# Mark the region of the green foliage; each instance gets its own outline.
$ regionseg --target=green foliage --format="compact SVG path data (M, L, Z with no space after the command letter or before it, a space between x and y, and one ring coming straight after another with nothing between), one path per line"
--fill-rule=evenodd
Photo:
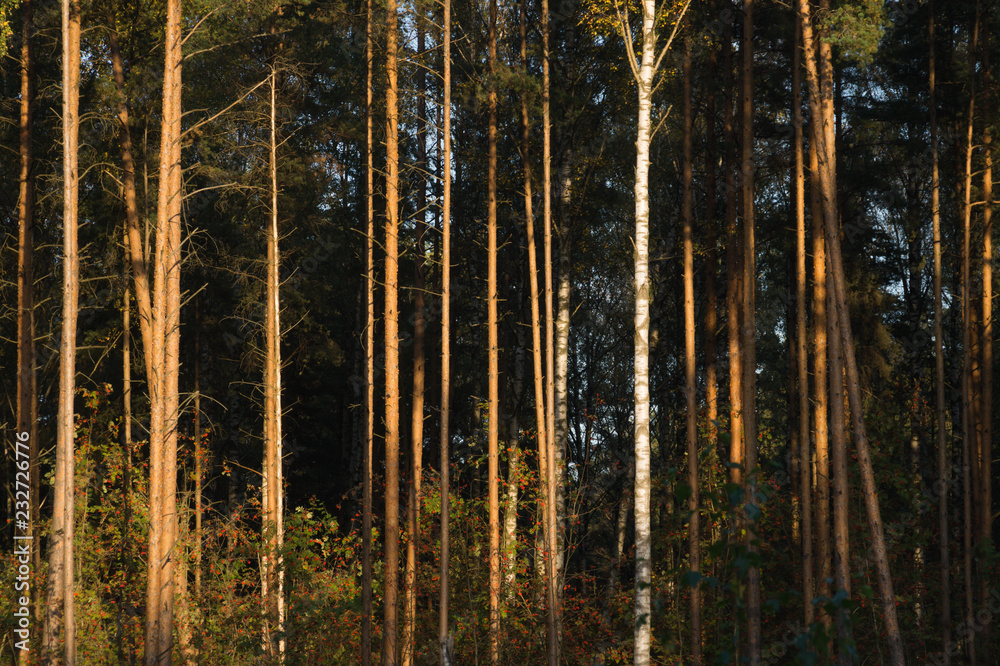
M838 5L832 8L828 15L822 18L822 24L827 33L826 41L839 48L841 57L865 66L871 65L887 24L887 18L882 0L845 0Z

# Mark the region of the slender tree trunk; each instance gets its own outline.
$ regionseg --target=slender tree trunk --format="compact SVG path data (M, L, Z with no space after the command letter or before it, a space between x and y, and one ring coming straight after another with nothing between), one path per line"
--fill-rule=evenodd
M812 119L810 123L809 167L810 175L813 254L814 401L816 514L816 546L819 571L817 594L829 598L831 594L829 581L832 577L832 563L830 543L830 474L828 413L829 409L828 388L827 290L826 245L824 235L817 148L818 119ZM829 636L832 617L821 608L819 614Z
M280 259L278 227L276 133L276 99L277 71L272 68L270 79L270 136L269 155L270 189L270 213L267 254L268 265L265 314L266 318L265 344L266 348L264 387L265 399L265 469L266 506L263 529L267 545L265 573L267 584L265 598L269 653L283 662L284 640L279 638L283 634L284 610L280 553L282 546L281 423L280 289L279 276Z
M108 33L113 75L118 96L117 108L120 136L120 149L122 160L122 180L125 206L128 242L127 246L135 288L141 334L144 348L149 349L152 345L152 309L149 288L149 278L147 262L148 251L144 250L145 245L139 228L140 222L136 190L134 158L129 125L129 113L127 99L125 95L124 65L120 50L118 33L115 27L115 15L111 13ZM153 373L150 357L146 355L146 368L148 381L152 381Z
M450 227L451 205L451 9L450 0L443 0L443 62L442 183L442 248L441 373L440 462L441 492L441 519L439 635L441 666L450 666L453 662L451 637L449 630L449 560L450 556L449 525L450 492L449 487L450 466L449 437L450 383L450 285L451 255L450 251L451 233Z
M194 421L195 458L195 599L197 603L201 600L203 525L203 477L204 473L201 422L200 361L200 330L201 322L199 297L195 296L195 303L193 371L194 379L193 413Z
M974 545L974 531L971 493L977 484L972 472L975 423L971 414L973 408L971 372L973 363L971 330L972 324L970 267L971 257L971 210L972 166L975 108L975 55L978 48L979 4L976 0L969 49L970 69L968 111L966 133L966 151L964 169L964 195L961 260L961 293L963 318L962 409L963 418L962 431L964 512L964 532L965 602L966 622L971 623L974 619L972 552ZM973 666L977 663L976 636L971 634L968 641L969 656Z
M991 472L992 450L993 351L992 302L992 263L993 259L992 240L993 188L993 152L991 123L985 122L982 131L983 170L982 185L983 199L982 302L981 382L979 420L981 425L980 446L980 516L979 543L985 546L992 543L992 486ZM983 88L983 117L989 119L992 110L990 106L992 83L990 63L990 15L988 11L984 13L982 56ZM983 565L980 575L980 605L985 606L988 601L988 569ZM982 642L988 645L990 629L984 625Z
M865 502L876 572L878 576L890 661L895 666L903 666L905 658L896 612L896 600L891 579L874 474L868 444L854 342L847 310L847 291L841 251L836 204L836 183L832 93L832 57L828 43L823 43L816 49L808 1L799 0L799 8L810 93L810 106L813 117L821 119L821 128L815 133L819 140L817 148L825 221L824 230L829 252L835 309L829 314L836 319L846 367L847 389ZM841 400L841 396L830 396L834 400ZM822 67L817 68L817 56Z
M498 95L495 77L497 65L497 0L491 0L489 7L489 88L488 97L489 115L488 138L488 292L487 296L489 353L488 357L489 405L488 429L489 565L489 607L490 663L496 666L500 660L500 598L498 464L499 408L498 326L497 295L497 116Z
M798 414L799 440L799 484L801 525L800 529L802 560L802 589L804 609L803 619L806 626L810 625L814 618L814 608L811 602L814 594L811 468L808 364L807 336L807 296L805 198L801 69L801 29L796 25L793 53L792 86L793 148L795 162L794 187L794 199L796 227L796 332L798 403Z
M425 284L425 253L424 242L426 230L426 178L422 175L418 178L414 278L414 332L413 355L413 385L411 415L411 468L408 507L407 530L409 534L404 585L406 591L402 643L402 666L409 666L413 663L415 651L417 559L420 534L420 504L423 445L426 316L424 296ZM420 174L426 173L427 164L426 153L427 124L426 119L426 84L423 67L417 67L417 167ZM425 34L423 17L417 13L417 52L423 54L425 49Z
M522 465L519 446L520 424L520 407L524 394L524 359L526 343L523 327L516 325L516 334L517 338L513 352L513 394L508 400L507 438L508 472L504 510L503 543L505 602L509 604L514 600L518 546L517 537L517 523L519 492ZM520 312L520 308L516 307L515 312Z
M397 0L387 0L387 23L386 68L387 74L386 107L387 118L386 127L387 170L386 184L387 202L385 252L385 295L384 299L385 359L385 451L386 485L384 617L382 655L383 666L397 666L399 539L399 414L400 408L399 375L398 291L399 166L398 131L398 62L397 58L398 38Z
M735 484L740 484L743 478L743 401L740 328L742 281L740 267L742 263L737 200L738 188L736 177L735 124L733 99L732 44L731 29L727 26L724 37L723 68L726 81L723 116L723 140L726 146L724 170L726 175L726 291L727 335L729 366L730 430L730 479Z
M846 431L843 376L844 372L844 359L836 318L832 316L827 319L828 351L828 373L830 404L831 484L833 523L833 546L834 584L836 593L845 592L850 597L850 582L848 540L848 493L846 447ZM845 645L850 638L843 611L838 613L836 619L840 645ZM837 651L840 666L850 666L851 660L846 650L841 649ZM830 313L835 313L834 295L831 289L827 294L827 308ZM827 263L827 276L830 283L830 264Z
M44 663L57 663L60 632L63 638L63 663L68 666L76 663L76 636L74 610L74 572L75 466L74 455L75 413L74 407L76 336L79 290L79 268L77 231L79 186L78 181L79 89L80 53L80 4L74 0L63 0L62 4L63 174L63 295L58 398L55 486L52 522L46 620L43 633Z
M571 229L570 225L572 205L572 148L567 148L560 169L560 196L558 237L558 273L557 308L555 328L555 409L554 439L556 443L557 470L561 470L556 478L557 484L556 492L560 539L558 543L559 563L564 561L566 548L565 533L567 525L566 514L565 487L566 481L564 457L568 447L569 353L571 281ZM562 582L565 576L565 563L557 566L557 591L560 591L558 611L558 632L560 651L562 632Z
M705 175L706 198L705 202L706 252L706 272L705 276L706 308L704 322L707 422L708 443L714 459L718 444L718 373L716 352L718 323L717 282L718 257L716 211L716 106L715 87L712 81L706 84L706 104ZM717 50L711 48L708 63L710 71L717 71ZM716 0L709 0L710 12L715 13Z
M691 38L686 38L683 60L683 165L682 169L683 191L682 213L683 219L683 271L684 293L685 367L686 424L687 436L688 484L692 491L687 503L690 516L688 529L689 537L689 568L696 578L690 592L691 632L691 664L700 666L702 657L701 602L700 587L700 537L696 385L694 278L692 155L693 112L692 105L692 71Z
M363 458L362 569L362 666L371 666L372 614L372 487L374 424L374 369L375 329L374 200L373 78L374 57L372 40L373 20L372 0L366 0L366 104L365 108L366 140L366 312L365 339L365 416L366 426Z
M20 170L19 175L18 224L19 232L18 251L17 378L18 389L16 410L17 434L28 436L29 480L28 529L21 534L31 537L31 556L34 571L41 571L41 549L36 526L39 516L40 479L39 470L39 451L37 433L37 376L35 371L34 274L33 268L34 248L34 209L35 195L32 146L35 85L33 35L34 0L25 0L22 4L22 35L20 69L19 136ZM42 596L32 591L36 609L36 622L41 620L40 606ZM27 664L28 652L20 652L20 661Z
M754 208L753 109L753 0L744 0L742 55L742 151L741 182L743 217L743 246L744 255L743 302L741 342L744 399L743 403L744 469L748 483L746 501L749 506L756 507L757 439L756 402L756 343L755 320L756 267ZM760 571L758 567L751 567L748 574L747 602L749 659L752 666L759 666L761 658L761 628ZM747 529L747 548L752 554L756 549L756 529Z
M951 641L950 597L948 504L949 472L945 415L945 385L943 339L942 289L942 251L941 244L939 158L936 93L935 15L933 0L930 5L928 30L929 46L929 76L932 165L931 200L933 233L934 277L935 399L935 407L937 426L937 459L939 519L939 551L941 586L941 612L942 652L945 666L949 666L952 658L947 649Z
M641 63L637 74L638 94L637 151L635 179L635 317L634 386L635 488L634 495L635 529L635 617L634 666L649 666L650 655L652 611L651 596L652 552L651 523L651 473L649 370L649 318L651 287L649 273L649 181L652 97L653 81L655 73L656 35L655 30L656 8L654 0L643 0L642 42Z

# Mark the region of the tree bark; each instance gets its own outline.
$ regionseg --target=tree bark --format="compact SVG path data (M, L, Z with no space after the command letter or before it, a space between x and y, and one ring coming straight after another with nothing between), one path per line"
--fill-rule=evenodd
M700 529L699 506L696 383L694 280L692 156L693 111L692 106L692 71L691 38L686 38L683 60L683 162L682 171L683 193L682 209L683 225L683 257L686 422L688 469L688 483L692 492L687 502L690 515L688 528L689 544L689 570L695 575L690 594L691 632L690 640L691 662L694 666L700 666L702 657L701 603L700 586Z
M803 622L808 627L814 620L814 610L812 602L814 593L813 564L812 493L809 400L807 330L807 296L805 198L801 69L801 29L796 25L793 53L792 86L793 150L795 162L794 187L794 198L796 229L796 330L798 405L798 420L800 450L798 454L799 459L800 531L802 559L802 572Z
M978 540L984 547L992 543L992 487L991 470L992 452L993 350L992 301L992 265L993 257L992 242L993 190L993 150L991 124L987 122L983 125L982 136L983 168L982 185L983 198L982 301L981 383L979 419L981 425L979 461L980 487L980 522ZM990 106L992 83L990 60L990 15L987 10L984 15L982 54L983 98L983 118L990 118L992 110ZM979 583L980 605L988 603L988 572L986 566L982 566ZM989 642L990 629L984 626L982 640L985 645Z
M650 656L652 611L651 584L652 563L651 504L650 398L649 393L649 318L651 287L649 273L649 180L653 78L655 74L656 36L655 29L656 11L655 0L643 0L641 60L636 76L638 90L637 149L635 177L635 260L634 275L635 309L634 364L634 440L636 465L634 499L635 525L635 615L634 666L649 666ZM626 32L626 44L631 47L631 34ZM635 68L635 61L633 57L629 63Z
M420 513L423 445L426 317L424 293L425 287L426 180L426 176L420 175L418 179L415 228L414 299L413 379L411 413L411 472L409 481L407 529L409 536L408 540L404 586L405 596L401 663L405 666L413 664L415 650L417 558L420 535ZM427 169L426 148L427 123L426 116L426 82L423 67L417 67L417 171L424 175ZM423 17L418 13L416 17L417 41L417 54L423 54L425 49L425 34Z
M372 487L374 424L374 369L375 331L374 192L373 85L374 58L372 36L374 18L372 0L366 0L366 101L365 112L366 134L366 256L365 395L365 414L366 428L363 458L362 567L362 666L371 666L372 616ZM443 532L443 550L445 541Z
M284 608L281 559L282 535L281 411L280 300L279 266L280 262L277 201L278 197L276 145L276 98L277 72L273 67L270 76L270 139L269 150L270 208L267 250L267 281L265 315L266 319L265 344L266 349L264 386L265 402L265 466L264 485L266 489L266 504L263 527L266 544L265 577L267 582L265 600L267 621L266 626L269 653L280 661L284 659L284 640L279 638L284 630Z
M35 84L33 36L34 30L34 0L25 0L22 4L22 33L20 67L19 134L18 263L17 368L17 392L16 420L18 435L26 434L28 439L29 480L28 529L21 534L32 537L32 562L34 571L41 571L41 543L33 538L37 535L36 523L39 518L40 483L37 426L37 375L35 370L34 273L34 214L35 190L32 143ZM36 622L41 620L41 595L32 592L36 606ZM27 653L21 652L21 663L26 663Z
M385 451L386 485L384 617L382 655L383 666L396 666L397 662L399 539L399 414L400 408L399 377L398 273L399 181L398 114L398 33L397 0L387 0L387 27L386 64L387 78L386 101L386 149L387 153L386 208L384 327L385 361Z
M450 387L450 282L451 260L450 246L451 238L450 222L451 208L451 0L443 0L443 94L442 153L442 280L441 341L442 360L441 375L440 455L441 501L440 596L439 605L439 638L441 666L450 666L453 662L451 639L449 628L449 560L450 556L449 523L450 492L449 487L450 466L449 437Z
M57 663L60 632L63 638L63 663L72 666L76 658L76 641L74 597L74 579L75 463L74 459L75 417L74 409L76 337L79 290L78 223L78 161L80 46L80 4L75 0L62 0L62 66L63 214L63 294L57 420L56 460L46 618L43 636L43 663Z
M744 400L743 399L744 471L748 483L745 501L756 512L757 458L756 381L756 343L755 320L756 262L754 210L753 104L753 0L744 0L742 52L742 151L741 182L743 218L743 296L741 342ZM761 626L760 569L752 565L748 573L747 603L748 623L748 647L751 666L758 666L761 662ZM748 553L756 552L758 538L755 527L746 530Z
M951 641L951 622L950 597L948 504L949 472L945 415L945 382L943 340L942 283L942 242L940 212L939 154L936 93L935 17L933 0L931 0L929 15L928 35L929 43L929 99L932 161L931 183L934 269L934 328L935 350L935 409L937 425L937 457L939 528L939 547L941 598L940 616L943 658L945 666L950 666L951 656L947 648Z
M893 589L875 481L868 444L853 337L847 310L847 290L840 244L838 219L836 212L836 181L832 94L832 57L828 42L816 49L809 3L805 0L798 0L799 14L802 30L810 97L810 108L814 118L820 119L822 125L815 134L818 139L817 154L821 178L824 215L824 231L829 253L835 308L829 315L836 319L845 359L848 394L858 460L861 469L862 483L876 572L878 576L890 661L895 666L903 666L905 658L896 612L896 599ZM818 73L817 58L822 65ZM834 400L840 400L841 396L830 396Z
M495 76L497 65L497 0L491 0L489 7L489 88L488 97L489 115L488 138L488 291L487 298L488 320L488 379L489 383L488 450L489 550L489 609L490 663L496 666L500 661L500 631L499 496L498 482L499 388L498 340L497 257L497 116L498 96Z
M976 0L968 52L970 61L969 91L964 172L964 194L961 259L961 284L963 347L962 378L962 435L964 514L964 548L965 602L966 622L974 621L973 594L973 563L974 531L971 492L978 485L973 473L974 439L975 424L971 413L973 409L972 386L972 326L970 266L971 258L971 212L972 164L975 109L975 55L978 48L979 4ZM968 640L969 659L974 666L977 661L976 638L973 633Z

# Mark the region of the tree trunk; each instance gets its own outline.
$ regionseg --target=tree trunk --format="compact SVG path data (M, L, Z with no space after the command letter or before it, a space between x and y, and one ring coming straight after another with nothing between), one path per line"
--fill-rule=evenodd
M386 64L387 78L386 101L386 147L387 153L386 208L384 327L385 361L385 453L386 485L384 617L382 655L383 666L397 666L397 634L399 554L398 549L399 527L399 418L400 404L399 381L398 266L399 188L397 49L398 45L397 0L387 0L387 27Z
M688 501L690 516L688 529L689 543L689 569L694 574L690 597L691 623L691 663L695 666L700 666L702 657L701 605L700 584L700 529L699 504L695 336L694 267L692 165L692 130L693 120L692 97L692 73L691 38L686 38L683 60L683 165L682 169L683 191L682 213L683 219L683 263L685 354L685 381L688 481L691 491Z
M441 503L439 635L441 666L450 666L453 662L451 639L449 628L449 560L450 556L449 523L450 492L449 487L450 466L449 437L450 383L450 288L451 255L450 251L451 181L451 11L450 0L443 0L443 72L442 173L442 288L441 333L442 366L441 371L440 448Z
M193 371L194 377L194 397L193 401L194 415L195 471L195 598L196 602L200 601L201 595L202 571L201 572L203 533L203 477L204 473L203 462L204 452L202 448L201 415L200 368L200 329L201 323L199 298L195 296L195 305Z
M723 115L723 141L726 146L724 170L726 179L726 293L727 335L729 366L730 431L730 477L733 484L740 484L743 477L743 401L740 328L742 281L740 267L742 263L737 200L735 114L733 102L732 43L731 30L727 24L724 39L726 46L723 52L723 68L726 81Z
M17 393L16 419L18 438L28 436L28 472L29 514L28 527L20 533L32 538L31 559L34 571L41 572L41 549L35 525L39 518L40 479L37 428L37 377L35 369L34 276L33 266L34 252L34 214L35 192L32 143L35 88L33 33L34 0L25 0L22 4L22 35L20 69L19 134L19 155L20 159L18 213L18 240ZM41 595L34 592L36 622L41 621ZM21 651L19 659L25 664L28 653Z
M798 405L791 406L798 409L799 447L799 461L800 529L802 560L802 590L804 610L803 621L808 627L814 619L813 594L814 596L811 464L807 335L807 299L805 195L801 77L801 29L796 25L793 52L792 86L793 148L795 162L794 187L794 199L796 226L796 332Z
M718 439L718 374L716 348L718 323L717 282L718 258L716 212L716 113L715 88L713 82L707 82L706 89L705 183L706 191L705 209L706 245L706 271L705 276L706 308L704 322L707 422L708 444L712 453L712 461L717 453ZM714 72L717 68L717 50L712 48L709 54L709 69ZM715 0L710 0L710 11L714 14L716 7Z
M636 77L638 86L637 152L635 176L635 259L634 278L635 300L634 385L635 488L634 495L635 529L635 617L634 662L636 666L648 666L650 659L652 609L651 586L652 561L651 514L651 476L649 372L649 319L651 288L649 273L649 181L652 97L653 81L655 73L656 35L655 30L656 8L654 0L643 0L642 42L641 61ZM635 67L634 57L630 62Z
M488 318L488 379L489 383L488 452L489 544L489 607L490 663L496 666L500 660L500 598L498 464L499 400L497 271L497 116L498 96L495 75L497 64L497 0L490 0L489 11L489 81L488 104L489 108L488 149L488 290L487 298Z
M832 563L830 543L830 484L828 402L827 273L826 245L824 235L817 148L818 119L810 122L809 169L810 173L813 256L814 397L816 516L816 546L819 571L817 590L818 595L829 598L831 594L829 581L832 577ZM832 618L820 607L819 614L829 636Z
M821 179L824 214L824 231L829 253L835 310L829 314L836 319L847 371L847 386L858 460L861 470L862 482L876 571L879 581L883 613L891 663L895 666L901 666L906 662L896 612L896 600L891 579L875 480L866 433L860 383L853 338L847 310L847 291L841 251L836 204L835 150L833 131L832 78L832 56L829 44L821 41L818 50L815 46L809 3L804 0L799 0L799 8L810 93L810 107L814 118L820 119L822 125L815 134L819 139L817 149ZM840 400L841 396L830 396L834 400ZM817 57L822 67L817 68Z
M62 0L63 69L62 73L63 203L63 295L61 331L54 504L51 532L46 621L43 632L43 663L58 663L58 649L61 632L63 636L63 659L66 666L73 666L76 658L76 636L74 610L74 581L75 463L74 459L75 413L74 409L76 336L79 291L78 221L78 160L80 43L80 4L74 0Z
M972 325L970 267L971 257L971 215L972 163L975 109L975 55L978 48L979 4L976 0L969 50L970 68L968 111L966 131L966 149L964 171L963 239L961 253L961 293L963 318L962 409L963 419L962 432L964 512L964 524L965 610L967 624L974 621L972 554L974 543L974 531L972 506L970 494L977 484L972 471L975 424L971 414L973 408L972 387ZM973 666L977 663L976 636L971 634L968 641L969 658Z
M279 280L280 256L278 231L276 133L276 97L277 71L272 68L270 79L270 136L269 155L270 189L270 219L267 248L267 281L265 315L266 319L265 344L266 349L264 387L265 401L265 509L263 526L266 548L265 571L266 587L265 602L266 632L269 654L283 662L285 640L278 638L284 631L284 610L281 559L282 537L281 426L280 285Z
M422 175L418 179L417 191L414 278L414 291L413 387L411 413L411 467L407 523L408 539L404 586L405 594L401 664L411 666L415 653L416 593L418 546L420 535L420 506L423 446L426 314L424 297L425 281L426 177ZM426 82L423 67L417 67L417 169L420 174L425 174L427 169L426 148ZM416 17L417 37L417 53L422 54L425 49L425 34L423 18L419 13Z
M981 425L979 461L980 489L980 523L978 541L984 547L992 543L992 486L991 472L992 450L993 351L992 302L992 263L993 259L992 240L993 184L992 176L993 164L991 123L985 122L983 128L982 148L983 158L982 190L984 202L983 216L982 281L982 307L981 382L979 420ZM992 85L990 62L990 15L987 10L984 15L982 54L983 89L988 93L983 95L983 117L990 118L991 109L990 105ZM985 606L988 601L988 572L986 566L982 566L979 583L980 605ZM982 642L988 645L990 628L984 625Z
M753 0L744 0L742 55L742 158L741 175L743 214L743 246L744 256L743 301L741 347L744 397L743 406L744 452L747 493L745 500L750 507L756 508L757 462L755 297L756 291L756 262L754 208L753 111ZM747 605L748 621L748 647L751 666L758 666L761 662L761 626L760 569L752 565L748 573ZM747 552L754 553L758 539L756 528L747 529Z
M937 426L937 457L939 520L939 549L941 588L941 612L942 652L945 666L950 666L951 656L947 649L951 641L948 504L949 472L945 415L945 385L943 339L942 288L942 251L941 246L939 156L936 97L935 22L933 0L930 5L928 30L929 48L929 99L932 160L931 200L933 233L934 277L935 399L935 407Z
M366 262L365 391L365 413L366 429L363 459L362 573L362 666L371 666L372 614L372 483L374 430L374 369L375 331L374 198L373 79L374 58L372 36L374 18L372 0L366 0L366 101L365 112L366 134Z

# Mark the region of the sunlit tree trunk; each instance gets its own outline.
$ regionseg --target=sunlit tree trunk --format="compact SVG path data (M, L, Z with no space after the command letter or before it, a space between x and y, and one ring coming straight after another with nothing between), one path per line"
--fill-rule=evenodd
M695 339L694 270L692 155L693 112L692 105L692 71L691 38L685 40L683 62L683 162L682 171L683 193L682 211L683 223L683 259L686 423L688 470L688 484L692 491L687 503L690 516L688 528L689 536L689 570L700 577L700 529L699 506ZM702 653L700 582L696 580L690 591L691 633L691 663L700 666Z
M451 638L449 630L449 559L450 555L449 524L450 493L449 489L450 463L449 427L450 393L450 310L451 232L450 228L451 200L451 9L450 0L443 0L443 62L442 183L442 298L441 321L441 358L440 461L441 507L439 631L441 666L450 666L453 660Z
M876 574L878 579L890 661L895 666L906 663L896 610L896 601L889 566L875 479L869 450L853 336L847 309L847 290L841 250L836 204L836 185L834 127L832 92L832 56L829 44L821 41L817 49L810 12L811 8L806 0L799 0L798 7L803 39L811 114L821 122L815 133L823 204L824 233L829 251L830 271L835 309L828 314L836 320L846 368L846 383L870 536ZM839 396L829 396L833 400L842 400Z
M716 99L714 82L708 82L706 86L706 101L705 120L706 126L705 149L705 180L706 272L705 277L706 307L704 322L707 422L708 445L713 453L713 461L718 445L718 372L716 351L717 345L718 311L717 277L718 261L716 210ZM717 51L713 47L709 54L708 66L712 72L717 69ZM710 11L714 12L716 8L715 0L710 0Z
M939 551L941 586L941 611L940 615L943 659L946 666L950 665L951 657L947 649L951 640L949 551L948 502L949 472L945 415L945 385L943 339L942 288L942 252L941 245L939 157L936 92L935 14L933 0L930 5L928 30L929 46L929 99L932 160L931 187L931 207L933 231L934 279L935 398L935 407L937 426L937 463L938 487L939 529Z
M743 296L741 343L744 399L743 404L744 468L748 491L745 500L749 506L756 507L757 440L756 402L756 339L755 322L756 262L754 210L753 103L753 0L744 0L743 8L742 73L742 114L741 189L742 193L744 261ZM748 641L749 658L752 666L759 666L761 658L761 626L760 569L752 565L748 573L747 591ZM758 538L754 529L747 529L747 550L754 553Z
M374 198L373 77L374 58L372 38L373 24L373 0L366 0L366 101L365 112L366 134L366 266L365 385L365 440L363 456L362 563L362 666L370 666L371 661L372 605L372 487L374 424L374 371L375 329Z
M971 250L971 222L972 158L974 146L975 92L975 61L978 48L979 4L976 0L968 51L970 63L968 111L966 130L966 145L964 171L964 194L961 258L961 297L963 318L962 323L962 345L963 351L962 374L962 450L963 462L965 611L967 624L974 621L972 552L974 547L974 526L971 495L977 483L973 473L974 439L975 423L971 413L973 409L971 372L973 364L971 328L973 324L970 274ZM970 661L975 666L977 661L976 636L972 633L967 643Z
M267 278L265 316L265 346L266 350L264 386L265 430L264 520L263 525L266 548L265 573L266 584L265 603L266 622L265 629L269 643L268 651L283 662L284 640L278 637L283 635L284 608L281 559L282 527L281 396L280 316L279 273L280 261L278 223L276 96L277 72L273 68L270 74L270 142L269 146L270 208L267 249Z
M46 617L43 636L43 663L59 663L58 650L61 633L63 640L63 663L72 666L76 658L76 633L74 611L74 493L75 463L74 459L75 413L74 409L76 336L79 290L79 265L77 240L78 196L79 78L80 68L80 4L75 0L62 0L62 54L63 226L63 294L59 374L59 391L56 430L56 457L53 512L50 545Z
M993 188L993 150L991 125L988 120L983 126L982 148L983 160L982 190L983 194L982 303L981 381L979 418L981 426L979 459L980 489L981 495L979 499L980 514L979 543L984 545L992 543L992 483L991 472L992 450L993 351L992 302L992 263L993 259L992 240ZM990 15L988 11L984 13L982 56L983 87L984 91L982 117L989 119L992 110L990 106L992 85L990 62ZM984 606L988 601L989 573L984 565L979 575L979 605ZM990 628L984 627L983 643L988 644Z
M801 88L801 29L796 25L793 53L792 86L793 149L795 163L794 184L794 198L796 233L796 332L798 405L791 406L798 409L799 451L800 534L802 557L802 590L804 610L803 621L808 627L814 619L814 608L811 602L814 592L813 569L812 490L807 335L807 296L805 196L802 101Z
M490 663L496 666L500 660L500 611L499 520L498 475L499 395L497 276L497 116L498 95L495 77L497 65L497 0L491 0L489 7L489 85L488 100L489 114L488 137L488 267L487 271L488 289L487 299L488 321L488 378L489 384L488 451L489 551L489 610Z
M426 230L426 173L427 166L426 151L427 128L426 113L426 82L423 67L417 66L417 94L417 169L419 173L417 188L414 281L413 385L411 411L411 447L407 525L408 538L404 586L405 592L402 644L402 666L409 666L413 663L415 646L417 562L420 533L420 508L423 444L426 316L424 295L425 285L425 255L424 242ZM425 49L424 17L418 12L416 17L417 31L417 53L422 54Z
M724 35L723 72L726 83L723 114L723 141L726 147L724 164L726 200L726 293L727 347L729 371L730 429L730 446L729 457L731 482L740 484L743 477L743 401L740 326L741 304L742 300L741 247L739 235L738 204L737 196L739 192L737 184L735 114L733 101L732 40L731 28L727 24Z
M382 656L383 666L396 666L397 658L399 550L399 417L400 405L399 382L398 281L399 173L398 122L398 21L396 0L388 0L386 8L387 14L386 68L387 74L386 103L386 142L387 162L386 177L385 288L384 306L385 382L385 555L384 614Z

